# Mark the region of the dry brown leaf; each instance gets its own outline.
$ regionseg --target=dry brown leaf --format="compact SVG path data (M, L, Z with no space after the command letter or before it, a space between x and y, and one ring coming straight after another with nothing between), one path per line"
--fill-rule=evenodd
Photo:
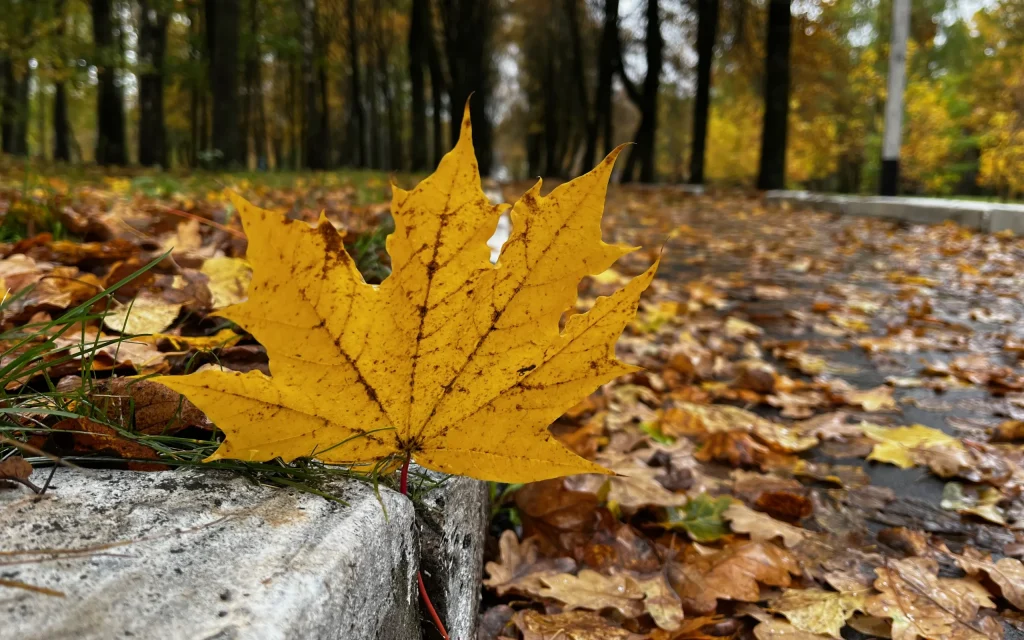
M536 540L531 538L519 542L515 533L506 529L499 540L500 562L487 562L485 569L489 575L482 583L494 589L500 597L510 592L535 593L544 587L539 580L545 576L562 574L575 570L576 562L569 558L550 558L540 559Z
M532 610L525 610L515 614L513 621L523 634L523 640L641 640L642 636L613 625L609 620L595 613L584 611L571 611L563 613L546 615Z
M664 573L660 573L652 577L639 580L639 585L644 594L643 606L659 628L669 631L680 630L684 617L681 600L678 595L668 583Z
M1001 595L1015 607L1024 611L1024 564L1019 560L1007 557L994 562L990 557L968 547L963 555L957 557L957 562L969 575L974 576L984 572L1000 589Z
M817 634L827 635L837 639L841 638L841 630L855 611L863 610L868 591L864 590L852 593L843 593L813 589L788 589L772 603L771 610L786 617L792 625L801 631Z
M765 541L780 537L787 548L792 548L799 544L812 535L809 531L775 519L768 515L754 510L739 502L734 502L723 514L733 531L750 535L753 540Z
M144 292L129 303L119 304L109 313L105 316L103 321L105 326L112 330L127 334L150 334L164 332L175 321L182 309L182 304L177 302L170 302L156 295Z
M16 455L0 461L0 480L11 479L9 480L23 481L28 480L33 471L32 465L26 461L20 456Z
M914 640L919 637L928 640L998 640L1002 638L1002 626L995 618L978 615L981 608L991 608L995 606L985 589L973 579L938 578L938 563L932 558L913 557L889 562L887 566L876 569L878 577L873 586L881 593L868 599L866 609L868 614L892 619L892 640Z
M583 569L577 575L565 574L541 576L540 581L546 586L533 593L542 597L554 599L563 603L568 610L578 609L599 610L606 608L614 608L627 618L636 618L644 612L644 591L633 577L621 574L609 577L592 570Z
M760 623L753 629L753 633L757 640L826 640L830 637L826 635L816 634L801 630L788 622L777 619L770 619Z
M120 424L133 426L135 432L149 434L169 434L190 426L209 427L210 423L204 414L187 399L162 385L143 379L118 377L105 380L96 386L90 396L99 408L103 409L108 418Z
M751 433L769 445L786 452L795 452L807 450L819 444L817 438L808 437L799 433L791 428L768 420L748 411L728 405L699 405L691 403L679 402L674 410L666 411L662 421L662 431L668 435L695 435L737 432Z
M684 607L696 613L711 613L717 608L717 599L725 599L756 603L760 598L760 583L787 588L791 583L791 575L799 574L800 570L794 557L785 550L768 542L744 541L719 549L712 549L696 544L686 550L681 562L671 565L674 572L670 577L677 591L683 599Z

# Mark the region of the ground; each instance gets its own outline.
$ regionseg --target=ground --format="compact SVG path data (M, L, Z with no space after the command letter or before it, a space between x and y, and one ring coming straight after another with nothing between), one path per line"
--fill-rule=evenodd
M1002 560L1003 578L980 570L965 557L1024 557L1022 405L1020 265L1024 243L1012 237L978 234L952 226L925 227L763 207L759 199L722 195L701 198L671 189L613 191L606 213L608 236L643 248L617 269L622 276L635 274L661 252L659 276L618 351L646 370L607 386L561 419L554 429L566 444L621 474L610 481L596 475L507 489L492 532L502 542L492 547L482 638L633 637L684 638L753 632L758 638L823 634L890 633L899 638L998 637L1000 610L1007 637L1020 637L1024 566L1016 559ZM942 588L980 589L977 602L958 610L943 602ZM621 276L607 272L583 296L605 294ZM888 605L901 608L893 630L884 614ZM651 584L671 585L667 598Z
M700 197L672 187L612 189L606 211L605 237L643 248L581 286L581 310L662 256L659 274L618 346L619 356L644 370L607 385L558 420L551 430L569 447L619 474L571 477L522 486L493 485L492 539L485 579L481 639L774 637L889 635L897 640L1020 637L1024 622L1024 389L1021 269L1024 240L945 226L922 227L765 207L759 197L722 193ZM81 464L145 470L197 464L217 447L219 436L202 413L156 384L117 376L186 373L206 365L267 372L267 353L252 337L213 313L246 295L245 241L225 192L235 188L257 203L312 222L325 210L370 283L386 277L387 179L374 175L160 177L145 175L21 176L0 188L4 214L0 275L10 293L0 307L4 348L0 368L10 422L1 427L0 475L41 489L46 473L25 468L22 458L43 467L53 454ZM294 466L222 462L217 465L267 481L313 491L337 470L307 462ZM511 184L504 195L510 200L526 189Z

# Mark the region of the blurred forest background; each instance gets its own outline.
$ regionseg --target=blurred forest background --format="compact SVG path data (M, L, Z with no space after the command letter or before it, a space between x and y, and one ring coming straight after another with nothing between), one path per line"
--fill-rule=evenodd
M697 182L748 187L758 185L766 80L770 26L788 25L788 100L783 103L785 186L837 192L877 191L892 0L150 0L0 0L0 85L2 89L2 149L9 165L29 159L42 168L54 161L108 166L269 170L357 168L417 172L429 169L450 146L451 123L471 93L476 142L482 170L502 179L577 174L619 142L636 141L618 170L623 181ZM913 0L908 58L901 176L903 192L1014 198L1024 195L1024 0ZM693 157L695 124L706 129L704 176ZM700 105L701 85L710 93L707 113Z

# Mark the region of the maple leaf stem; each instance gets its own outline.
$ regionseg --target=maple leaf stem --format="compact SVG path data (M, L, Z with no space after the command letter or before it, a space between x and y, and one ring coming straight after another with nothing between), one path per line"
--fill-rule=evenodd
M444 640L450 640L445 627L431 601L427 592L421 572L417 571L418 588L421 599L426 607L437 629ZM408 478L411 456L407 455L403 463L400 473L400 494L408 496Z

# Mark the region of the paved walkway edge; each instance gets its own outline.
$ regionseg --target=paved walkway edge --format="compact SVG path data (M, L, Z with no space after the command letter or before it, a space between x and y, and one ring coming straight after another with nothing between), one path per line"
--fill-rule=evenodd
M470 640L475 629L487 511L486 483L464 478L449 478L427 493L421 506L388 489L354 481L339 481L325 488L346 502L342 504L308 493L260 485L231 473L200 469L146 473L58 469L47 495L38 497L19 487L0 491L0 549L8 560L0 574L9 584L0 586L0 640L147 638L155 640L412 640L433 634L433 626L421 616L416 583L417 567L426 573L455 640ZM10 580L26 586L12 589Z
M797 208L811 208L844 215L885 218L921 224L937 224L947 221L952 221L962 226L984 232L1012 231L1016 233L1024 233L1024 205L1018 205L976 201L933 198L833 195L799 191L776 190L765 192L765 200L770 203L785 204Z

